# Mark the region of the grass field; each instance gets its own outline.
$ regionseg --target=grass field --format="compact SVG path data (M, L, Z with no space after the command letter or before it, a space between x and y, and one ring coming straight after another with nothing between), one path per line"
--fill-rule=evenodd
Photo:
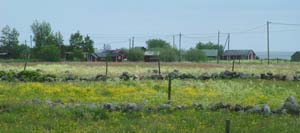
M194 103L202 103L206 109L200 110L191 109L155 112L140 111L136 112L110 112L97 108L91 109L81 105L91 106L106 103L122 104L127 103L145 103L145 108L150 107L157 107L167 102L167 94L168 82L164 80L142 80L132 81L110 80L106 82L54 82L50 83L24 82L0 82L0 132L110 132L225 132L225 119L231 119L231 132L300 132L300 118L296 115L282 115L276 114L267 116L259 114L255 114L244 112L231 112L227 110L214 111L210 111L206 108L212 103L216 103L221 101L232 104L240 104L243 106L261 104L267 104L273 109L281 107L288 96L294 96L298 101L300 96L300 82L294 81L282 81L250 79L246 80L238 79L232 80L210 80L206 81L194 80L173 80L172 85L172 95L171 104L174 108L178 105L183 105L190 106ZM30 63L28 69L34 70L40 69L46 73L56 74L63 76L66 70L77 75L91 77L105 72L104 63ZM162 72L166 74L176 69L183 72L194 73L200 74L206 72L213 73L231 69L231 63L222 62L222 64L207 63L203 64L191 63L162 63ZM251 64L246 61L236 65L236 71L256 73L264 73L269 72L287 74L293 74L300 70L300 64L294 63L283 63L267 65L255 64ZM156 64L150 63L110 63L109 71L109 75L117 76L126 71L135 74L144 75L156 68ZM0 66L1 70L9 71L7 70L21 71L23 67L23 63L2 63ZM59 106L50 106L46 103L50 101L58 101L64 105ZM68 107L68 105L79 105L75 107Z
M58 63L42 62L33 62L28 64L27 70L35 70L39 69L52 74L63 75L67 71L68 71L75 75L82 76L88 76L86 77L94 76L98 74L105 74L105 62L71 62L63 63L65 62ZM259 74L262 73L270 72L278 74L293 74L300 71L300 63L294 62L281 61L277 65L276 61L271 61L271 65L267 65L265 60L263 65L258 61L241 61L240 65L237 60L235 66L235 71L251 73ZM176 69L182 72L200 74L206 72L210 73L219 72L227 70L231 70L232 66L232 62L228 61L221 61L219 65L215 62L201 63L191 63L187 62L177 63L161 63L161 69L162 73L168 73ZM127 72L139 75L143 75L147 74L153 70L159 69L157 63L133 62L122 62L120 63L109 63L108 72L110 76L117 76L124 72ZM14 62L10 63L0 63L0 70L7 70L22 71L24 68L24 63L17 63Z

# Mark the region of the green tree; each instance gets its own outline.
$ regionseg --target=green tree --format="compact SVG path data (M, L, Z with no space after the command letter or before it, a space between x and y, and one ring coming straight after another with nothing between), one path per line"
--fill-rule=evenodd
M147 41L146 42L147 46L149 50L159 51L160 53L160 60L163 61L168 62L177 61L179 56L179 53L177 49L173 48L172 48L170 44L164 40L160 39L151 39Z
M71 48L72 46L72 51L69 51L73 53L73 57L78 60L82 60L84 58L84 54L90 54L94 52L94 42L88 35L85 37L83 37L83 34L82 36L78 30L77 32L73 34L72 33L69 41L70 43Z
M43 61L60 61L61 56L60 53L60 48L58 46L54 45L48 45L40 47L39 52L38 50L39 59L41 59Z
M54 36L54 44L61 47L62 46L64 45L64 41L63 36L60 32L56 32Z
M82 48L84 52L89 53L89 54L94 53L94 44L93 46L94 42L95 41L91 40L91 38L87 35L84 39L83 47Z
M144 58L144 51L138 48L133 48L129 50L128 53L128 60L131 61L142 61Z
M148 49L165 48L171 48L171 45L167 42L161 39L151 39L147 41L146 42Z
M41 22L35 21L31 26L31 27L33 34L34 35L33 40L35 43L35 47L39 48L45 45L51 45L55 43L55 38L52 32L51 26L50 23L44 21L40 23Z
M206 56L205 55L200 49L195 48L191 48L185 52L184 56L185 60L193 62L197 62L206 60Z
M211 42L205 43L200 42L196 44L196 48L201 50L206 49L217 49L220 56L221 55L224 53L224 46L222 45L215 44Z
M166 62L173 62L178 60L179 58L179 51L173 48L162 48L157 50L160 51L160 60Z
M6 51L10 54L12 58L19 58L20 54L18 53L20 52L18 48L19 44L19 40L18 39L19 35L20 35L18 31L14 28L11 29L9 26L5 26L2 30L1 33L2 31L2 36L0 38L0 42L2 43L1 48L2 50Z
M33 56L38 59L40 59L44 61L57 61L60 59L57 59L57 55L61 56L59 57L61 58L63 54L61 49L63 48L63 42L64 42L62 34L59 32L53 33L50 23L44 21L42 22L35 21L31 26L31 28L34 36L33 39L34 43L35 41L35 46L32 50ZM53 57L48 57L50 56L55 56Z
M83 37L80 33L79 31L75 32L77 33L71 34L69 42L71 46L75 49L81 49L84 43Z

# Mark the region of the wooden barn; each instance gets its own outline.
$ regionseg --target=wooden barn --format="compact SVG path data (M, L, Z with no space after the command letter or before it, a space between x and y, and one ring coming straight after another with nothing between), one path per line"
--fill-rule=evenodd
M122 50L116 49L118 50L106 50L98 52L91 54L88 58L89 61L106 61L107 58L108 60L109 61L118 62L122 62L126 57L126 56Z
M160 55L159 51L145 51L144 56L144 61L147 62L155 62L159 61L159 55Z
M236 59L247 60L254 60L256 59L256 55L254 51L252 50L226 50L223 55L222 58L224 60L232 60Z
M291 57L291 61L298 62L300 61L300 51L296 51Z

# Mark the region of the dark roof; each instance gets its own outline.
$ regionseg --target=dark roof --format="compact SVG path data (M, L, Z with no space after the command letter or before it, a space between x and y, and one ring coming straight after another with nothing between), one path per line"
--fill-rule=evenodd
M295 54L294 52L292 56L294 56L298 54L298 57L300 55L300 51L296 51Z
M121 54L122 54L122 50L104 50L104 51L93 53L92 56L96 56L102 58L104 58L108 56L108 55L113 56L117 56Z
M254 54L254 51L252 50L226 50L223 55L224 56L240 56L240 55L244 56L248 56L249 54L249 53L253 52Z

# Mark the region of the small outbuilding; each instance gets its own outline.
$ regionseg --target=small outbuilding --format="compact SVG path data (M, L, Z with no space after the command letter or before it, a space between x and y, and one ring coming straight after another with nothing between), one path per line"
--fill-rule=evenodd
M125 57L126 59L126 56L123 51L118 49L119 50L105 50L91 54L90 55L88 58L89 61L106 61L107 58L109 61L118 62L122 62Z
M145 51L144 56L144 61L147 62L155 62L159 61L159 57L160 53L159 51Z
M10 54L7 52L0 52L0 59L9 59L10 58Z
M296 51L291 57L291 61L298 62L300 61L300 51Z
M256 55L254 51L252 50L226 50L223 55L222 58L224 60L232 60L236 59L247 60L254 60L256 59Z

